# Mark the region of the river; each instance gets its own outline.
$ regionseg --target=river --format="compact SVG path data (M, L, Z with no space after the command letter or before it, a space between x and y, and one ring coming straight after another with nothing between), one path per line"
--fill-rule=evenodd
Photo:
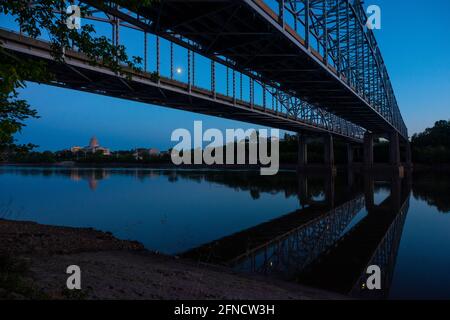
M111 233L121 239L137 240L150 250L204 262L225 265L242 272L252 272L370 299L450 299L450 179L448 175L418 174L402 178L390 176L365 176L352 172L306 175L286 171L273 176L260 176L256 171L196 171L110 168L106 169L21 167L3 166L0 170L0 218L14 220L33 221L44 224L77 227L90 227ZM381 290L368 290L365 286L368 265L378 265L381 271Z

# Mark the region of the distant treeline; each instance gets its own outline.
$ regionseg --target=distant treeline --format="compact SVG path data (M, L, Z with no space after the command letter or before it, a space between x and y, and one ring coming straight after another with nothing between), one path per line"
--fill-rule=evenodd
M441 120L435 123L435 124L432 128L428 128L422 132L413 135L411 139L412 157L413 163L430 165L435 164L450 164L450 121ZM389 162L389 142L385 140L380 140L375 142L374 147L374 158L375 162Z
M109 156L105 156L100 153L96 154L85 154L81 156L68 151L53 152L49 151L40 152L24 149L11 154L6 161L21 163L54 163L64 161L74 161L80 163L138 163L142 164L163 163L171 163L170 152L157 156L146 156L136 159L133 150L129 151L117 151ZM450 121L441 120L435 123L434 127L428 128L423 132L418 134L414 134L411 141L413 162L420 164L450 164ZM286 134L280 141L280 163L285 164L293 164L297 162L298 145L296 135ZM308 159L309 163L319 163L323 162L324 147L321 141L312 139L308 144ZM375 162L389 162L389 143L384 140L377 140L374 146L374 157ZM334 143L335 157L336 164L345 164L347 160L346 143L337 139ZM362 161L362 150L354 155L356 161Z
M17 152L9 156L8 162L21 163L56 163L66 161L73 161L80 164L87 163L138 163L142 164L161 163L168 163L170 160L170 154L163 154L156 156L142 155L137 159L133 150L129 151L117 151L108 156L104 155L100 152L96 153L73 153L69 151L60 151L56 152L46 151L42 152L32 151L27 151Z
M418 134L414 134L412 138L412 150L413 160L415 163L434 164L450 164L450 121L441 120L435 123L434 127L428 128L423 132Z
M55 152L47 151L42 152L26 150L19 150L9 155L6 161L16 163L56 163L66 161L73 161L80 164L87 163L102 163L106 164L113 163L159 164L162 163L172 163L171 159L170 152L155 156L142 156L137 159L134 150L126 151L115 151L111 155L106 156L100 153L95 154L89 153L73 153L67 150ZM280 163L285 164L293 164L297 163L297 153L298 148L296 135L286 134L279 142L280 156ZM323 157L324 149L320 139L311 141L308 145L308 161L311 163L319 163L323 162ZM344 142L335 141L335 158L337 163L345 163L346 159L346 151ZM246 141L246 154L248 154L248 141ZM215 152L224 147L217 147L213 153ZM236 144L234 149L236 154L238 149ZM191 156L193 159L193 150L191 150ZM225 150L223 152L225 160ZM270 151L270 143L269 146L269 153Z

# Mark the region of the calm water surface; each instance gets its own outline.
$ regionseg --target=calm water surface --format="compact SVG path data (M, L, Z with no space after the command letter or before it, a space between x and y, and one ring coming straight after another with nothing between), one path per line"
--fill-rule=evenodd
M363 176L350 172L337 175L298 175L293 172L282 172L272 177L263 177L251 172L189 171L126 169L84 169L0 167L0 218L33 221L45 224L79 227L90 227L111 232L120 239L138 240L149 249L212 263L223 264L244 272L254 272L366 298L450 298L450 178L442 174L438 176L419 174L401 179L393 177ZM378 264L382 271L382 290L371 291L361 288L367 277L365 273L367 265Z

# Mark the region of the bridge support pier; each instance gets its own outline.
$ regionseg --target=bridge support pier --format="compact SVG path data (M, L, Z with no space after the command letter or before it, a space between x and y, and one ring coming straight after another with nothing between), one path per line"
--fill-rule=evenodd
M396 211L400 210L401 204L401 184L402 180L403 179L398 176L394 175L392 176L391 187L391 200L392 202L391 205L395 212Z
M303 208L307 205L309 204L308 184L308 180L306 174L303 173L299 175L298 196L299 202L301 207Z
M308 151L307 144L307 137L303 134L299 134L297 135L298 139L298 167L304 167L308 164L308 160L307 149Z
M332 135L330 134L327 135L323 137L324 145L324 165L326 170L330 170L330 174L333 176L337 173L337 169L335 166L334 145L334 140Z
M395 133L390 133L389 136L389 146L390 160L390 164L393 169L394 176L395 175L404 176L404 167L403 167L401 162L400 147L400 140L399 135L396 131Z
M325 203L332 208L334 207L335 199L335 177L332 173L331 175L326 175L325 178Z
M373 142L373 134L371 133L366 132L364 136L364 167L367 168L372 168L374 163L373 150L374 143Z
M370 211L374 208L374 181L373 176L369 175L365 175L364 180L364 194L366 210L369 212Z
M347 171L347 183L346 187L347 189L346 191L348 195L351 195L352 190L354 185L355 175L354 176L354 171L352 168L348 168Z
M354 161L354 152L353 145L351 143L347 143L347 164L348 166L352 166Z
M389 139L390 145L389 143L390 157L390 164L393 166L397 167L401 165L400 154L400 144L399 137L398 133L392 133L389 135Z
M334 165L334 146L333 139L332 135L326 135L324 138L324 163L326 166L333 167Z

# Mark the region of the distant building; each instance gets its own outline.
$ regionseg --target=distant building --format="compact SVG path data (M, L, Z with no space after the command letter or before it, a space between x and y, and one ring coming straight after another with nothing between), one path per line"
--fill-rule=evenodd
M160 156L160 152L158 149L154 148L148 148L150 149L144 148L137 148L133 154L136 159L137 160L141 160L147 157L158 157Z
M160 155L160 151L158 149L154 148L150 148L148 151L151 157L152 156L158 156Z
M83 151L83 148L78 146L75 146L73 147L69 150L73 153L77 153Z
M96 148L100 146L98 141L96 137L95 136L90 139L89 147L92 148Z
M110 149L100 146L98 140L95 136L90 139L89 146L84 147L76 146L73 147L69 150L73 153L79 153L79 152L95 154L99 153L105 156L110 156L111 154Z

